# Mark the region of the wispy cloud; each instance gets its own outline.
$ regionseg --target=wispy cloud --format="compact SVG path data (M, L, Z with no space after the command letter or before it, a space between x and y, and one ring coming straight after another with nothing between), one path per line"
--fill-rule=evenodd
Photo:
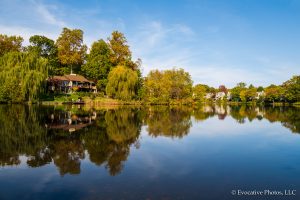
M184 69L190 73L195 83L203 83L215 86L222 84L231 87L240 81L266 86L272 83L279 84L283 81L289 79L292 75L300 73L299 69L300 61L298 47L299 40L296 36L300 29L296 24L300 16L296 10L297 5L289 5L294 7L288 11L281 10L288 15L280 15L272 6L264 8L265 12L260 12L254 16L252 12L240 12L249 9L255 11L258 6L252 6L256 3L249 3L249 8L240 3L217 4L206 1L200 4L196 1L186 1L175 2L170 10L167 3L156 8L155 3L150 5L141 1L133 1L117 4L103 1L94 1L88 0L84 3L76 1L69 3L63 1L53 0L0 0L0 34L21 35L25 40L24 45L28 44L29 37L36 34L44 35L52 39L56 40L64 26L71 28L81 28L84 32L84 41L89 47L95 40L106 39L115 29L125 33L132 51L134 59L141 58L143 62L143 74L145 75L152 69L170 69L176 66ZM272 17L265 14L270 8ZM283 28L277 29L279 23ZM291 34L295 37L284 37ZM176 11L180 12L179 18Z
M59 19L52 13L51 12L51 8L57 8L54 6L44 4L40 1L32 0L32 3L35 8L33 11L36 11L41 17L43 21L43 22L60 27L63 27L67 25L63 20Z
M139 57L143 59L143 71L145 75L153 68L164 69L168 69L176 66L179 67L185 67L189 62L190 58L194 57L197 52L193 52L193 50L184 44L189 41L194 37L195 33L191 28L186 25L182 24L174 24L168 26L159 21L150 21L145 23L144 23L137 29L138 31L131 37L129 42L131 42L133 51L135 57Z
M58 35L61 30L61 28L68 25L64 20L57 17L57 13L58 9L56 5L52 4L46 4L41 1L37 0L32 0L24 1L15 0L11 1L5 1L0 4L1 7L5 7L8 12L1 16L0 25L0 29L2 34L15 35L21 35L24 39L24 45L28 45L30 36L38 34L39 35L44 35L52 39L56 39Z

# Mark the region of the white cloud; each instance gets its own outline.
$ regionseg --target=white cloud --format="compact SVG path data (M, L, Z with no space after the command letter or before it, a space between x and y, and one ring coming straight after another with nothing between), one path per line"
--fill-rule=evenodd
M13 1L5 1L0 4L0 6L6 7L6 13L1 14L0 26L1 34L14 35L19 35L23 37L24 41L23 45L28 45L30 36L35 35L43 35L52 39L56 40L60 32L62 27L68 25L65 22L57 17L55 12L57 9L56 5L45 4L40 1L34 0L24 1L20 1L17 0Z
M58 19L54 14L52 14L50 10L51 6L43 4L39 1L32 1L32 2L35 7L35 9L34 10L40 15L43 20L43 22L60 27L62 27L66 26L66 23L62 20ZM52 6L52 8L56 8L54 7Z
M140 57L143 61L143 72L145 76L151 69L169 69L175 67L179 67L183 68L188 65L190 59L196 56L197 52L193 52L193 50L187 46L186 42L190 42L193 38L195 34L191 28L185 25L181 24L176 24L168 26L163 25L161 21L152 21L145 23L139 27L137 32L133 36L129 38L129 42L132 48L134 57L136 58Z

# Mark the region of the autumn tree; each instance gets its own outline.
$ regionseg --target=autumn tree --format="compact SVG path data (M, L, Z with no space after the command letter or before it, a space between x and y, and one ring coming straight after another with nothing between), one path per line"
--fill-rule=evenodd
M191 119L191 115L192 111L188 108L184 107L177 108L161 107L154 107L150 109L146 116L145 121L147 125L147 130L149 134L150 135L154 137L162 136L174 138L182 138L188 134L192 125Z
M182 69L174 69L170 70L161 71L155 70L151 71L145 79L144 87L145 87L146 98L153 103L158 103L167 102L172 99L175 100L179 100L186 99L192 97L192 81L190 76L188 72L186 72Z
M115 98L123 100L131 100L136 97L137 92L138 80L138 76L137 72L127 67L123 66L117 66L109 73L108 78L108 82L106 87L106 91L107 95L113 98Z
M108 39L108 43L109 47L110 48L112 53L111 56L111 62L112 62L114 66L121 65L125 66L132 67L131 64L132 53L131 52L128 43L127 45L127 40L122 32L114 31Z
M11 52L20 52L22 50L22 46L23 38L19 36L9 36L1 34L0 35L0 56L2 56L6 53Z
M73 71L78 72L80 71L80 66L84 63L85 55L86 57L87 46L83 44L83 31L79 29L74 29L72 30L67 28L63 28L63 30L61 34L57 40L56 43L58 50L58 58L61 64L62 64L69 67L69 69L64 69L66 73L67 72L71 70L75 70Z
M245 101L243 102L249 101L253 101L255 99L257 94L256 95L257 89L254 87L250 87L242 90L241 89L240 96L241 101Z
M184 71L183 69L175 69L171 70L167 70L165 71L165 75L168 80L171 80L170 97L173 99L178 99L176 100L190 98L192 95L192 88L193 82L189 73Z
M146 96L147 100L154 103L157 101L165 101L165 102L169 100L169 94L170 82L168 79L167 81L163 71L155 70L151 70L145 79L145 84L144 84Z
M265 89L265 100L271 102L276 102L283 101L284 97L284 92L285 92L283 87L274 85L273 84L271 85L266 88Z

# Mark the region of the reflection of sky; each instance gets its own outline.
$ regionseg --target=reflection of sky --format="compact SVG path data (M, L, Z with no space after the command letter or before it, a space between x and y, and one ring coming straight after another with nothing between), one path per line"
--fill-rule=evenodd
M77 175L65 175L61 177L56 167L51 164L38 168L19 167L5 168L0 171L0 195L14 195L14 197L25 197L21 199L62 199L66 198L79 199L83 197L114 197L118 199L123 196L129 199L140 199L164 197L181 197L192 199L200 196L204 197L230 199L229 192L233 189L294 189L300 187L300 154L299 149L300 135L293 134L279 123L270 123L266 120L254 120L250 123L246 120L245 124L239 124L229 116L223 120L213 117L201 122L194 121L189 134L181 139L161 136L156 137L148 136L147 127L142 127L140 143L140 148L136 149L132 144L130 154L121 173L115 177L110 176L104 166L98 166L89 162L88 155L81 164L81 173ZM21 195L26 192L25 196Z

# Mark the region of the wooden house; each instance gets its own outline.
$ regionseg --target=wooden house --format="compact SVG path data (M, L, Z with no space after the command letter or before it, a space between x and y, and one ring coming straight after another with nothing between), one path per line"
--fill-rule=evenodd
M97 89L94 82L87 79L84 76L76 74L72 74L68 75L58 76L49 77L47 81L49 91L55 92L59 92L68 93L79 91L90 92L97 92Z

